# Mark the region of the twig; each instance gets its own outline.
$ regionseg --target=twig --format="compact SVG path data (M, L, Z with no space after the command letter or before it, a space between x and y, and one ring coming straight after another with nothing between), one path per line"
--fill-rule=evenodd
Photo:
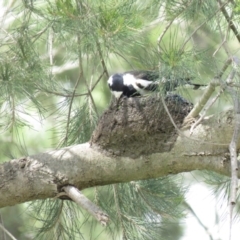
M238 41L240 44L240 35L237 29L230 16L229 16L227 11L224 6L221 8L221 10L225 18L229 25L231 30L232 30ZM222 6L221 0L218 0L218 1Z
M46 32L48 28L52 25L52 22L48 23L50 24L46 24L48 25L40 31L34 35L32 35L31 39L32 37L32 43L36 43L35 42L42 34Z
M14 125L16 121L16 106L15 99L15 95L11 93L9 100L9 101L11 108L11 121L9 123L8 128L10 128L12 133L12 140L13 142L14 134L14 130L13 132Z
M131 61L128 61L132 59L127 59L127 57L126 57L120 53L115 51L112 53L114 53L124 59L129 65L133 70L134 68L134 67L131 63Z
M97 48L100 58L103 69L107 77L108 78L109 78L109 74L107 69L106 64L104 60L100 44L98 39L96 39Z
M165 34L172 24L175 19L174 17L168 24L165 28L161 34L158 38L157 42L158 46L158 50L160 53L160 44Z
M86 86L88 93L87 95L90 97L92 104L97 115L98 116L99 116L98 113L97 108L95 102L93 98L91 89L90 89L88 84L86 80L87 79L82 78L84 79L84 82ZM82 58L81 53L79 53L79 67L81 72L83 73ZM104 59L103 61L102 59L103 63L102 62L104 70L103 73L105 73L107 76L108 74L105 64ZM80 36L79 38L79 46L80 44Z
M123 239L127 239L126 236L126 235L123 223L122 216L119 203L118 194L118 185L116 184L111 185L113 186L114 199L116 207L116 209L118 217L122 231Z
M36 89L42 90L47 93L56 95L57 96L65 97L67 98L71 98L73 94L74 93L68 94L66 94L54 91L49 90L45 88L38 88ZM78 97L84 96L88 94L88 92L80 94L76 94L73 96Z
M106 225L109 220L109 216L105 213L96 205L83 195L78 189L73 186L66 186L62 188L64 190L68 197L69 197L75 202L87 211L94 217L103 225L106 226Z
M186 7L181 10L183 11L181 11L175 16L173 18L167 25L161 34L158 38L157 43L158 47L158 51L160 54L160 45L163 38L167 31L170 27L176 18L182 14L186 9L191 2L190 0L189 3L188 2Z
M166 112L171 122L178 133L179 135L180 136L184 138L191 139L193 141L195 141L207 144L215 145L219 145L227 147L229 145L215 142L202 141L202 140L196 138L190 137L185 134L178 128L173 119L170 112L169 111L167 106L163 97L161 97L161 99L164 109ZM180 129L184 129L184 125L183 127Z
M90 91L92 92L102 78L105 72L105 70L103 70L103 71L100 75L97 80L91 88Z
M83 72L81 68L80 67L80 72L77 80L75 84L73 92L71 97L69 106L67 119L66 132L65 137L60 141L58 146L65 142L67 142L68 138L69 127L71 114L72 106L76 91L77 88L83 76ZM79 63L80 65L80 62Z
M100 59L102 66L103 69L105 74L106 74L107 78L109 78L109 74L104 59L102 52L101 46L98 38L95 35L95 40L97 48L97 49ZM81 3L81 6L85 8L86 10L90 12L90 9L95 17L95 15L96 15L94 11L88 4L89 3L82 3L78 1L76 1L76 2L78 6L78 9ZM90 20L91 22L91 19Z
M94 108L94 110L96 113L98 117L99 117L99 116L98 112L97 107L93 98L92 93L90 89L86 80L85 79L85 84L87 88L88 92L88 96L90 97L92 104Z
M228 58L220 72L215 78L219 78L220 79L223 75L227 68L228 68L232 61L232 58Z
M71 99L70 100L69 108L68 113L67 119L66 132L64 139L64 142L67 142L68 138L68 134L69 130L70 119L72 107L73 102L75 95L76 90L79 84L83 74L82 71L80 71L79 76L74 87L74 88Z
M181 53L183 51L185 47L188 42L197 31L211 19L225 6L228 2L227 2L223 4L220 4L222 5L218 7L220 8L213 13L215 14L213 14L201 24L195 29L192 33L186 40L182 45L181 49Z
M166 112L169 117L170 120L174 127L177 131L179 135L184 136L186 135L183 135L183 134L177 126L174 121L170 112L169 111L164 99L162 95L161 97L161 100L164 108Z
M2 231L2 235L0 230L0 238L4 240L6 240L6 236L5 231ZM0 223L3 227L4 226L2 218L2 216L0 213Z
M57 95L55 96L60 96L68 98L69 97L71 98L73 94L74 93L68 94L61 93L59 92L53 91L43 88L40 87L40 89L37 85L37 89L43 90L47 93ZM90 89L91 93L93 91L103 76L105 72L103 71L98 78L94 84ZM77 94L75 93L74 97L78 97L85 96L89 94L88 92L84 92L86 93Z
M222 84L218 93L211 101L203 110L201 117L192 125L190 131L190 135L192 134L195 127L202 121L206 114L206 113L210 108L216 101L220 96L226 89L229 83L229 85L231 84L235 74L235 70L233 71L231 71L231 72L226 80L226 84Z
M59 193L53 198L52 199L62 198L60 197L64 196L68 196L65 192L61 192Z
M233 60L229 58L225 63L219 74L213 78L206 89L201 98L191 111L187 116L184 121L185 123L189 121L191 119L197 117L204 107L214 91L215 91L215 87L219 85L218 81L222 76L223 74L226 70L232 61Z
M52 28L49 29L48 44L48 49L49 57L50 65L52 68L53 64L53 47L54 33L52 29Z
M5 42L9 41L10 38L12 41L13 42L8 42L8 44L11 43L11 44L14 43L15 44L17 42L15 38L3 28L0 28L1 31L5 33L8 37L9 38L5 37L4 41L2 36L2 39L1 46L5 45L3 44L7 45L7 43Z
M197 126L199 125L205 116L207 112L210 108L216 101L224 91L224 90L225 89L221 88L217 95L215 97L208 105L208 106L204 108L201 116L191 127L190 131L190 135L192 135L193 131L196 127Z
M212 235L209 230L204 224L201 220L197 215L191 206L185 201L184 204L191 213L196 219L200 225L204 229L206 233L209 237L210 240L213 240L214 238L213 239Z
M2 229L2 231L6 233L12 240L18 240L3 226L0 222L0 229Z
M97 50L100 57L100 59L102 66L103 70L103 74L105 73L107 77L108 78L109 78L109 74L104 59L102 52L102 51L99 40L97 37L95 39L97 47ZM92 95L92 91L90 89L86 80L85 79L85 84L87 88L88 92L88 96L89 96L94 107L94 109L98 117L98 113L96 105ZM83 73L82 61L79 61L80 65L81 66L79 66ZM81 6L83 6L88 10L90 9L87 3L85 6L85 4ZM76 1L78 8L78 10L80 10L80 6L81 4ZM80 46L80 37L78 37L79 44ZM79 60L81 59L81 55L79 55ZM101 79L100 77L99 81Z
M231 87L240 88L240 84L232 83L231 83L226 84Z
M213 54L213 58L221 48L223 46L224 49L227 55L229 56L230 50L229 52L229 48L226 43L230 32L230 27L229 23L226 31L226 32L225 36L223 33L219 22L220 22L220 16L217 16L217 25L219 29L220 35L222 39L222 43L219 46L215 51ZM221 4L218 0L218 5L220 9ZM232 12L231 18L232 20L233 14Z
M216 83L216 79L214 78L209 84L207 88L201 98L190 112L187 116L184 121L185 123L189 121L191 119L197 117L206 104L209 99L214 91L215 91Z
M226 38L226 36L225 36L221 43L218 47L214 52L212 55L214 58L215 56L219 51L222 47L222 45L225 49L225 45L227 41Z
M206 20L195 29L190 36L186 39L182 45L181 50L180 48L180 52L184 52L183 51L185 47L188 42L197 31L211 19L208 19Z

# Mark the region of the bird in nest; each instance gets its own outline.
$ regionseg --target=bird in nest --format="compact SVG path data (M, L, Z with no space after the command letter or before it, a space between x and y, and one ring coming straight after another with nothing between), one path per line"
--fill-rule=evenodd
M158 91L161 90L165 93L171 92L175 90L177 86L186 85L190 85L193 89L197 89L201 87L206 85L192 83L189 78L171 79L167 79L163 77L161 79L158 72L150 71L135 71L130 71L122 73L116 73L110 76L108 80L108 85L111 91L116 98L116 99L120 99L122 97L133 97L145 95L150 92Z

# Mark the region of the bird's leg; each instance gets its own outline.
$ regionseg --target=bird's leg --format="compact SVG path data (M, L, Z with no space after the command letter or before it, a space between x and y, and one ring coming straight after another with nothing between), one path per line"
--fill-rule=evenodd
M113 97L113 98L110 105L112 107L110 108L118 109L118 107L122 98L123 98L123 95L122 95L118 98L114 96Z
M118 109L119 104L122 98L122 94L120 97L116 99L116 109Z
M112 108L113 106L114 111L114 115L115 115L119 108L119 105L121 100L126 98L123 94L118 98L115 97L113 103ZM112 131L117 123L117 120L115 118L111 126L111 129Z
M117 100L116 98L116 111L118 108L121 100L123 100L127 98L127 97L122 94Z

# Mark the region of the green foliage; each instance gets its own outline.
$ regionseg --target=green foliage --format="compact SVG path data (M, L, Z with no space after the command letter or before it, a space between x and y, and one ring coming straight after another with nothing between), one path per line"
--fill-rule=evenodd
M212 190L216 196L220 198L220 199L223 198L222 200L226 200L229 198L230 190L230 183L231 179L229 177L223 176L219 174L206 171L203 172L205 172L204 176L205 178L205 182L211 186L212 188Z
M79 211L73 206L71 206L71 203L66 204L60 200L51 201L53 200L46 200L44 201L36 201L29 205L28 212L34 214L35 221L35 234L36 239L84 239L81 232L81 227L75 219L79 217ZM30 233L33 234L34 230Z
M184 217L184 211L181 205L184 201L184 191L178 183L181 178L171 177L166 177L161 179L156 179L145 181L132 182L125 184L116 184L108 186L95 188L95 191L89 191L85 193L102 208L110 216L111 222L105 231L98 229L93 231L89 230L89 235L86 236L87 229L96 228L96 220L91 217L72 202L57 200L52 200L36 201L29 205L28 212L36 219L35 228L37 232L36 239L58 239L57 235L64 239L87 239L96 237L99 233L99 239L118 239L120 236L124 239L163 239L171 236L174 232L170 233L166 231L169 226L175 226L175 232L179 238L182 231L177 219Z
M173 223L175 219L183 217L182 209L179 207L183 201L184 197L183 196L184 192L177 185L172 178L164 178L160 179L144 181L132 182L128 184L120 184L106 187L98 191L98 202L109 215L113 222L114 226L110 226L111 239L116 239L116 232L111 228L116 228L121 234L123 239L158 239L164 238L162 230L164 229L163 222ZM106 192L108 193L106 198Z
M68 146L70 145L82 143L87 142L90 138L93 131L96 125L97 119L97 114L94 107L92 100L88 97L80 108L76 109L70 117L69 122L68 130L67 134L64 139L63 144ZM63 121L62 124L66 124L66 121Z
M239 15L240 9L240 1L238 0L235 1L235 6L234 10L237 15Z

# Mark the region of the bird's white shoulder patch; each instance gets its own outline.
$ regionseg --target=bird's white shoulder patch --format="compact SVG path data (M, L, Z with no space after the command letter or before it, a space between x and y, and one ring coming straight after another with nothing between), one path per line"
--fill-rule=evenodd
M134 85L136 80L136 79L132 74L126 73L128 74L124 74L123 77L123 84L129 86L130 85Z
M148 87L151 83L152 84L154 83L151 81L146 80L142 79L136 79L135 83L136 81L136 84L139 84L144 88Z
M123 75L123 81L124 85L128 86L131 85L137 90L139 91L141 88L136 84L140 84L142 87L143 88L147 87L150 83L151 85L151 81L148 81L143 79L139 79L137 78L133 75L129 73Z

